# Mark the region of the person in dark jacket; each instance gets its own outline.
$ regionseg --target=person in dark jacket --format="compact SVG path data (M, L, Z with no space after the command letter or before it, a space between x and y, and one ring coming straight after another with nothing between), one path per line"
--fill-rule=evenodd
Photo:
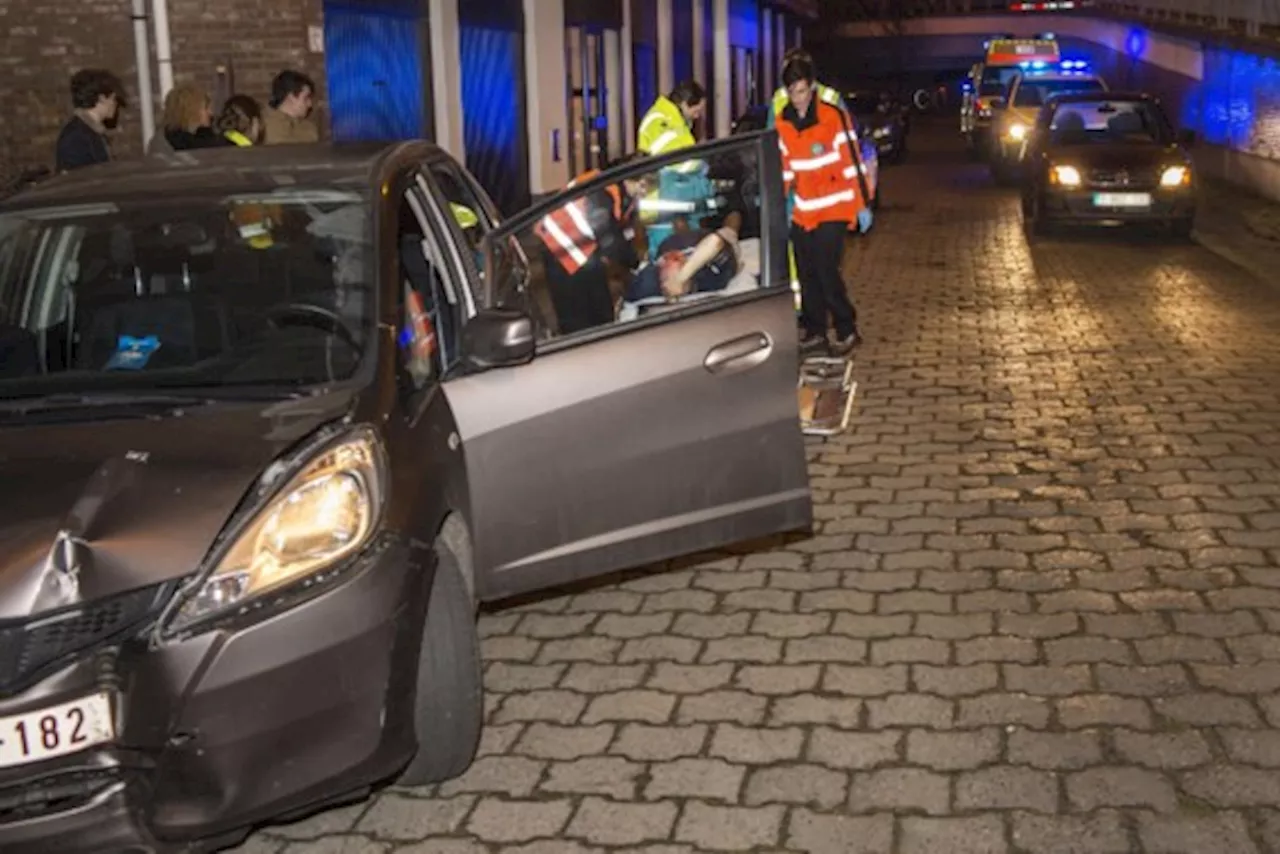
M82 69L73 75L70 82L70 91L74 113L60 131L55 147L55 171L60 173L111 160L111 155L107 132L117 126L120 110L128 106L123 84L115 74L104 69Z
M234 144L213 127L212 101L207 92L198 85L186 83L174 87L165 98L162 129L149 147L151 154L166 149L177 151L205 148L230 146Z

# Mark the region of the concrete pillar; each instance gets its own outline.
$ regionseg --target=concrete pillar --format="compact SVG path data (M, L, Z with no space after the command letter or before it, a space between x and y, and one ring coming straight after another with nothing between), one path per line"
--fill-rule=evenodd
M732 119L731 112L732 99L731 88L731 62L729 0L712 0L714 35L713 77L716 93L714 123L715 137L722 138L730 136Z
M620 34L617 30L604 30L602 37L604 41L605 63L604 74L605 78L604 89L606 96L607 142L607 154L610 160L620 157L625 152L628 136L622 122L621 80L622 76Z
M633 150L637 138L635 123L634 53L633 49L634 39L632 19L632 3L628 0L624 0L622 7L623 13L621 35L621 91L619 101L622 113L622 129L623 137L622 150L627 153Z
M658 61L658 86L659 94L668 94L674 87L674 64L673 19L671 0L657 0L657 39Z
M456 2L437 2L429 4L429 25L432 75L432 100L436 143L461 163L465 163L465 152L461 81L460 32L458 7Z
M525 71L527 91L526 103L530 190L534 196L562 189L571 177L568 173L567 149L568 115L566 100L565 19L563 0L523 0L525 24ZM457 78L456 64L452 75Z
M762 19L761 34L762 41L760 49L762 71L761 82L761 93L763 98L767 100L771 98L776 86L775 80L778 66L778 58L774 49L774 14L772 10L766 8L761 10Z
M693 23L692 29L693 59L693 77L705 87L709 88L707 84L705 19L705 4L709 0L691 0ZM709 119L701 122L695 130L700 140L704 140L709 136Z

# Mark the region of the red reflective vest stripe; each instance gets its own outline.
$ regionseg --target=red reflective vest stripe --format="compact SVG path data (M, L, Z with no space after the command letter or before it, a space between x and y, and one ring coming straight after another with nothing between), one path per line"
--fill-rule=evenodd
M535 227L535 231L549 251L571 276L587 264L598 248L598 242L588 216L588 206L590 202L587 197L578 197L544 217ZM621 220L623 214L621 194L617 186L611 186L607 188L612 200L612 213L615 219ZM589 181L598 174L598 170L588 170L569 182L566 188L572 188L585 181Z
M856 149L858 142L850 131L851 125L840 109L815 98L810 109L816 110L815 122L801 129L785 118L780 119L777 126L785 182L789 189L794 189L793 222L810 231L825 222L852 222L865 205L858 180L859 159Z

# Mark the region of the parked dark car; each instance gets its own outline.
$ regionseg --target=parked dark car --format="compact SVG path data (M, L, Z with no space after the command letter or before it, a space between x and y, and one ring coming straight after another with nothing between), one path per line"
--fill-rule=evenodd
M849 109L856 119L863 134L867 135L876 146L880 163L900 163L907 154L910 125L910 109L899 103L886 93L874 91L855 91L846 93L845 99Z
M1041 108L1026 144L1022 190L1023 219L1031 233L1043 234L1057 224L1107 224L1152 223L1162 225L1177 237L1186 238L1193 232L1196 209L1196 178L1189 149L1195 142L1194 131L1175 132L1158 100L1145 93L1091 92L1057 95Z
M484 707L475 619L477 604L812 524L812 509L795 393L799 349L786 268L786 226L775 134L726 139L615 169L502 223L491 201L459 164L428 143L223 149L96 166L50 180L0 205L0 679L0 852L19 854L207 851L239 842L254 825L360 797L387 781L413 785L451 778L468 768L477 750ZM741 288L573 334L560 334L535 301L544 282L524 240L565 205L687 159L755 155L763 214L758 269Z

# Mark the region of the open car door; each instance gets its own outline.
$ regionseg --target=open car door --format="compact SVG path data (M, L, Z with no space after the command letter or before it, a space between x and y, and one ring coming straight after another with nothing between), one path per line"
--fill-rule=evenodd
M627 164L574 187L503 223L485 239L477 314L462 332L469 372L444 384L465 459L478 596L489 600L811 525L812 507L797 407L798 337L787 273L787 228L776 134L770 129ZM600 288L610 288L601 323L572 329L564 295L599 305ZM628 252L644 239L667 236L662 257L634 274ZM600 219L603 210L628 210L641 205L635 234ZM654 294L665 274L688 278L686 295L672 300ZM587 228L571 252L560 239L575 222Z

